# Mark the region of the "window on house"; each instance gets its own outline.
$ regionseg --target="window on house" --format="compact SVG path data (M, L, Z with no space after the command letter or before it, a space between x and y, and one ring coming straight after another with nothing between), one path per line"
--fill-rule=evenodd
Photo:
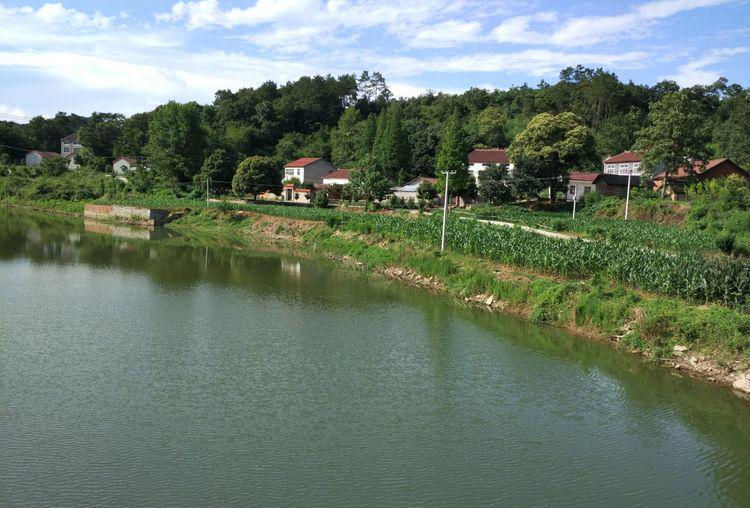
M68 153L70 152L70 148L69 145L64 145L63 148L63 153Z
M292 169L286 169L285 172L286 175L289 176L294 176L294 170Z
M584 189L584 194L591 192L592 188L589 186L585 186Z
M576 193L576 189L574 185L571 185L569 188L569 194L571 194L571 195Z
M626 175L628 171L628 164L620 164L619 166L618 173L621 175Z

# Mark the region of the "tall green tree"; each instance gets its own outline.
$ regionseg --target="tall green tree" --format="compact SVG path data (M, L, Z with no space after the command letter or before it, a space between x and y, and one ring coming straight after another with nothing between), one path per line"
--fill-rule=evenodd
M506 147L509 142L506 131L507 118L502 108L492 105L483 110L477 115L478 133L480 139L482 143L490 147Z
M354 195L368 203L373 200L378 200L383 198L389 189L389 183L386 177L378 159L369 153L362 160L357 163L355 168L350 171L350 190Z
M731 107L727 118L717 126L715 137L719 156L728 157L744 168L750 169L750 93L745 93L729 100Z
M166 178L171 178L180 181L191 181L203 164L203 158L206 145L206 131L202 123L199 106L194 102L183 104L172 101L154 110L149 121L149 140L144 150L152 168Z
M566 182L570 171L598 168L600 161L595 149L594 135L577 115L567 112L557 115L543 113L536 115L510 145L508 155L514 166L514 173L546 183L550 187L552 199L555 199L556 191Z
M282 177L282 168L280 164L272 158L259 156L252 156L243 160L239 165L232 180L232 188L234 193L239 196L251 194L256 198L259 193L272 189L278 188Z
M699 110L699 105L681 92L665 94L659 101L651 104L648 116L648 126L638 132L635 148L641 155L641 163L644 174L653 176L658 172L664 172L665 176L661 190L662 196L664 196L669 176L677 173L680 166L692 170L695 164L704 165L709 156L707 145L709 132Z
M362 135L361 128L362 119L359 111L353 108L349 108L341 115L337 127L331 131L331 155L333 164L339 167L347 167L359 159L365 154L361 152L362 143L361 136Z
M438 188L444 193L446 172L456 172L449 177L449 192L453 195L463 196L469 188L468 154L469 148L458 114L454 112L448 120L444 128L436 160L436 176L438 176Z
M378 120L377 131L372 151L386 177L391 180L400 184L407 180L411 172L410 164L411 160L410 149L402 124L402 106L398 103L393 103L383 112Z
M111 113L93 112L87 123L78 130L79 142L89 150L94 156L109 157L114 155L114 147L122 132L125 121L124 115L116 113Z
M137 113L126 119L123 123L121 131L118 138L113 147L113 156L126 156L139 158L144 156L143 150L148 141L148 137L149 113Z
M479 195L486 201L494 205L507 203L513 200L513 190L508 180L508 170L507 166L501 166L493 163L488 165L486 169L479 174L478 191Z
M200 171L194 177L194 182L204 187L208 179L215 182L231 182L234 175L235 164L234 159L225 149L220 148L213 151L209 156L205 158Z

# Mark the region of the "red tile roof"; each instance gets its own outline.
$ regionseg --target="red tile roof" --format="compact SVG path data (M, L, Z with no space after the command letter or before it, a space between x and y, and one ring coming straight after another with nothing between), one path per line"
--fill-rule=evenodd
M728 161L732 165L737 166L732 161L727 158L722 158L720 159L715 159L707 161L705 167L702 169L700 163L695 163L692 172L688 172L684 166L678 168L678 171L676 175L670 175L670 178L678 177L679 178L686 177L692 174L700 174ZM664 174L663 172L654 177L655 180L662 179Z
M61 157L60 153L54 152L35 150L31 150L31 151L27 153L38 153L42 158Z
M571 181L575 181L594 182L602 173L586 172L588 173L578 172L574 172L569 174L569 178Z
M133 165L137 165L137 160L133 158L129 157L119 157L113 160L113 164L120 160L123 160L127 162L132 166Z
M313 157L303 157L285 164L284 168L291 167L295 168L300 167L304 167L313 163L317 161L321 160L321 158Z
M625 163L640 162L641 158L635 153L630 151L625 151L621 153L610 157L604 160L604 164Z
M337 169L323 176L324 179L348 179L350 170L348 169Z
M75 134L70 134L66 136L61 139L62 142L77 142L78 138L77 139L77 134L73 133Z
M491 148L489 149L476 149L469 153L468 158L468 163L486 163L509 164L509 160L507 154L507 149L503 148Z

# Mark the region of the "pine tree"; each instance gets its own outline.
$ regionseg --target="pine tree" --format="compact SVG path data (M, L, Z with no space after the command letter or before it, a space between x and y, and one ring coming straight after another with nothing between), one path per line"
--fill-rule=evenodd
M358 110L352 108L348 108L339 119L338 125L331 133L331 148L332 162L338 167L348 167L361 158L365 154L361 151L362 143L360 139L361 133L361 116Z
M456 195L462 195L466 192L469 181L468 162L467 164L468 150L466 136L461 126L460 120L457 114L453 112L446 125L441 140L436 162L436 174L439 179L438 186L441 192L444 192L445 184L445 172L456 172L449 177L449 193Z
M378 119L376 136L372 152L387 178L400 184L404 182L410 174L410 150L407 137L404 132L402 124L402 109L400 103L394 103L383 112Z

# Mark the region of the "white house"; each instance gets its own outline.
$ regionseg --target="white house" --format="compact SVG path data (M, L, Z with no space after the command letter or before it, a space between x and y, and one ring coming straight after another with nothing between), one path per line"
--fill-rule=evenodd
M71 134L64 137L60 140L61 144L61 148L60 155L65 156L71 154L76 154L81 152L82 146L78 141L77 134Z
M327 186L338 185L348 185L350 182L349 175L350 169L338 169L329 173L323 177L322 183Z
M60 154L53 152L34 150L27 152L25 157L26 165L29 166L36 166L41 164L44 159L60 157Z
M402 198L408 201L408 200L412 199L416 201L418 199L417 192L420 185L424 182L434 185L437 183L437 178L424 176L420 176L400 187L393 187L391 190L394 196L398 198Z
M597 191L596 183L601 175L600 173L590 173L574 172L570 174L568 187L566 193L566 201L571 202L574 200L579 202L583 200L585 194L593 191Z
M513 169L513 164L509 161L506 148L489 148L487 149L476 149L469 153L468 157L469 169L470 173L474 176L475 181L479 184L479 176L480 172L486 169L491 162L500 166L507 166L510 174Z
M617 155L605 159L603 163L604 174L627 175L630 170L630 175L640 176L642 173L640 166L641 160L639 156L633 152L629 151L625 151Z
M128 157L119 157L113 160L113 172L117 175L123 175L126 173L131 172L136 170L138 166L138 163L136 159Z
M319 158L304 157L288 163L284 166L284 176L281 182L295 178L299 179L301 183L315 183L322 184L324 176L335 170L333 164L326 160Z

